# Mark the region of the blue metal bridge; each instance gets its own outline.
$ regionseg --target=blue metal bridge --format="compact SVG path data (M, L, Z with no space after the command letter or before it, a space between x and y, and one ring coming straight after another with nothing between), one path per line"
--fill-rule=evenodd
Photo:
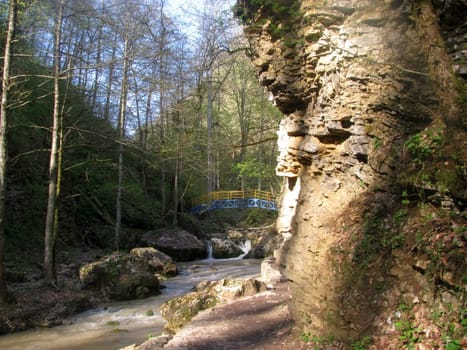
M256 208L277 211L277 207L274 195L270 192L255 190L248 190L246 191L223 191L211 192L206 195L202 196L195 200L190 211L193 214L197 214L218 209L235 209Z

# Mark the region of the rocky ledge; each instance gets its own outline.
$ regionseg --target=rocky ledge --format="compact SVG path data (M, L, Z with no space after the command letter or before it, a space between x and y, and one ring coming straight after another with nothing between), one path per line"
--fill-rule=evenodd
M213 282L202 282L197 286L195 291L184 296L169 301L162 307L161 312L168 320L168 333L154 338L148 340L142 344L127 347L123 350L177 350L188 349L192 350L237 349L299 350L306 346L292 332L293 324L287 306L290 296L287 283L280 275L274 258L269 258L262 263L261 280L249 279L222 280ZM173 336L169 334L174 330L178 330Z

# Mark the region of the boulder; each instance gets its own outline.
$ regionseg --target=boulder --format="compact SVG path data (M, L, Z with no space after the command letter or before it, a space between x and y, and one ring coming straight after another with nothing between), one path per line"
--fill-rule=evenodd
M119 253L115 253L97 261L81 266L79 273L80 279L84 288L99 291L107 298L117 300L127 300L159 294L159 281L157 277L154 273L154 267L149 264L143 259L133 254Z
M212 254L213 258L219 259L228 258L234 258L239 256L244 253L242 249L236 244L233 241L228 239L212 238L211 240L212 250Z
M150 247L145 247L143 248L135 248L130 251L131 255L143 260L150 266L153 268L152 272L164 277L174 277L177 273L177 268L173 261L171 257L160 251L154 248Z
M260 236L259 240L253 246L247 257L251 257L257 259L263 259L267 257L272 256L274 252L280 245L282 241L282 237L276 233L267 233L267 234Z
M162 230L149 231L144 234L141 239L144 244L148 246L153 247L167 254L175 260L178 261L189 261L207 258L207 254L205 246L201 240L186 231L179 229L160 229Z
M164 303L160 309L161 314L167 321L164 329L169 332L175 332L181 328L201 311L215 306L219 304L224 303L237 297L253 295L261 291L265 291L267 287L264 283L258 280L252 278L250 279L224 279L217 281L205 281L200 283L196 286L194 291L179 297L174 298Z

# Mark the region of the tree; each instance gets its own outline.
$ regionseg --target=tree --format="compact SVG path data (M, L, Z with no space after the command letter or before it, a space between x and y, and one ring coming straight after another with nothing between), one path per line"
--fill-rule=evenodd
M60 153L63 128L63 116L60 110L60 97L61 99L60 86L61 70L60 66L61 56L61 52L60 47L63 15L65 0L60 0L58 4L55 21L54 42L54 54L53 93L53 122L51 134L51 144L49 166L49 174L48 195L47 210L45 228L44 257L44 279L47 284L56 285L55 254L55 247L57 235L57 226L58 218L57 199L60 192L60 174L59 161Z
M229 135L227 139L232 140L233 156L235 163L233 168L235 177L239 176L242 188L250 188L255 187L261 190L263 185L262 180L269 173L268 183L274 183L272 176L274 172L275 160L274 152L276 140L275 131L281 115L273 105L268 101L265 89L258 85L253 69L244 52L239 52L234 56L234 61L229 68L229 73L225 85L229 87L223 92L221 113L222 117L221 123L225 125L224 129ZM269 149L271 153L265 153Z
M8 124L8 94L10 87L10 71L11 49L15 30L17 7L17 0L9 0L8 22L3 60L2 89L0 107L0 304L7 303L7 292L4 269L4 246L5 224L5 205L6 183L7 157L7 142L6 140Z
M129 59L130 41L129 30L130 32L129 23L130 19L128 15L125 22L123 61L123 72L120 91L120 102L118 122L117 126L118 134L118 140L119 144L118 149L118 177L116 201L115 239L114 244L116 250L118 250L120 245L122 210L121 208L123 179L123 145L125 134L126 113L128 94L128 81Z
M216 190L215 150L214 139L215 134L214 107L214 101L222 85L222 77L218 80L214 81L214 71L220 55L228 51L231 37L230 28L230 24L223 8L223 2L215 2L211 0L205 2L200 21L198 49L199 54L196 64L199 83L199 89L200 99L202 102L204 93L206 96L206 126L207 130L206 151L206 168L207 190L209 192Z

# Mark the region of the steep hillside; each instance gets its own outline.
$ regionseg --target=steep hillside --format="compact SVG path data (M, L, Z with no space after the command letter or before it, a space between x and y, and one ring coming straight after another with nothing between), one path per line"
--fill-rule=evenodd
M375 348L440 348L459 349L466 344L465 333L466 329L464 295L466 289L465 248L467 241L465 204L466 198L466 65L465 57L467 29L464 16L467 6L466 1L376 1L348 0L258 1L239 1L235 12L243 22L252 48L251 58L257 68L258 79L273 93L276 105L284 114L279 131L280 154L276 173L284 178L281 211L277 226L286 241L279 255L283 273L290 281L293 298L291 309L305 340L324 346L333 343L354 348L372 343Z

